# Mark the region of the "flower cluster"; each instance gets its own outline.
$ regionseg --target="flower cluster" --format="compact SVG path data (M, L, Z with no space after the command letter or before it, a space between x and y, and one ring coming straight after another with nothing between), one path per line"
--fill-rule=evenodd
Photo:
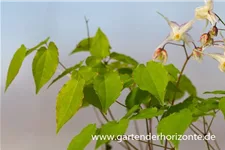
M196 60L200 62L203 58L204 54L218 61L219 63L219 67L220 71L225 72L225 39L222 34L223 33L220 32L225 31L225 29L219 29L217 25L221 22L225 26L224 22L221 19L213 10L214 4L213 5L213 0L205 0L205 5L200 7L196 7L195 12L194 19L193 19L186 23L180 26L177 22L171 21L166 17L162 14L158 12L160 16L162 16L166 21L170 27L171 31L169 35L156 49L154 53L153 58L154 60L158 60L163 63L166 63L168 56L167 52L165 48L166 44L171 44L180 46L184 47L187 58L192 57ZM208 32L202 34L200 38L200 42L199 46L197 46L188 31L190 31L194 23L199 20L206 20L206 28L210 22L211 26ZM220 54L221 53L207 53L205 50L210 47L219 48L223 50L224 52ZM188 56L188 54L186 50L186 45L190 46L191 43L194 47L193 50L190 56ZM223 40L214 40L219 37L219 32L222 39ZM172 42L183 42L183 44L177 44Z

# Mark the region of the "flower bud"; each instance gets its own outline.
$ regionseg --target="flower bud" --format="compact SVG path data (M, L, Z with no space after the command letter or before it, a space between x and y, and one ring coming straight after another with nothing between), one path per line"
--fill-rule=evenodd
M193 53L193 58L199 62L201 62L203 58L203 52L202 54L203 48L202 47L198 47L194 49L192 55Z
M158 60L163 63L166 63L168 56L167 51L166 50L162 48L158 48L154 53L153 58L153 60Z
M205 33L201 35L200 40L201 43L203 47L209 46L209 45L213 44L213 40L210 35L209 33Z
M218 28L216 26L212 26L214 27L209 31L210 36L213 37L218 35Z

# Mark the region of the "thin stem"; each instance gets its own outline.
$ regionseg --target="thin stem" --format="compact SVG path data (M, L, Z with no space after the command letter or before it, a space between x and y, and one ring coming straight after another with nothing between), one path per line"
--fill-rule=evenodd
M128 150L132 150L131 149L127 142L125 140L124 142Z
M149 130L152 135L152 119L149 119L149 129L151 130ZM153 142L152 139L150 139L150 143L154 143ZM151 146L152 150L153 150L153 145L151 144Z
M208 133L215 118L215 116L213 116L208 126L208 128L206 132L206 135Z
M221 18L215 13L215 14L223 25L225 26L225 24Z
M210 128L211 128L211 127L212 123L211 122L213 122L214 119L212 117L212 119L210 123L211 123L211 125L208 125L206 122L206 126L207 126L210 133L213 134L213 133ZM216 146L218 149L219 150L221 150L218 143L216 139L215 138L214 142ZM217 110L216 113L218 112Z
M196 44L193 42L192 43L195 48L197 48Z
M102 120L101 120L99 115L95 107L93 107L93 109L96 115L97 119L101 124L102 126L103 124Z
M87 16L84 17L86 26L88 40L88 50L90 47L90 38L89 27L89 23L88 25L89 21L86 17Z
M192 56L192 54L190 54L186 59L181 70L179 75L178 78L176 86L179 87L179 84L184 71L186 66L188 62ZM175 100L176 96L176 91L175 93L172 101L172 105L174 105Z
M216 41L212 42L214 43L224 43L224 41L222 40L218 40Z
M202 134L204 135L204 132L203 132L197 127L193 124L191 124L194 128Z
M126 108L127 108L126 105L123 104L118 101L115 102L122 106Z
M130 146L136 150L138 150L138 148L133 145L133 144L126 140L125 141L126 143L130 145Z
M215 138L214 142L218 150L221 150L219 145L216 139ZM209 131L213 136L213 133L210 128Z
M192 131L193 132L197 135L199 135L190 125L189 127Z
M210 147L214 150L216 149L206 140L204 140L209 146ZM189 127L196 135L200 135L190 126Z
M209 142L207 140L203 140L206 142L207 148L209 150L210 150Z
M115 119L113 115L111 110L110 109L109 107L108 111L110 116L112 120L116 120Z
M152 143L151 144L157 147L165 148L164 147L164 146ZM139 140L137 141L139 141L147 144L148 142L147 141ZM169 148L167 147L167 149L171 149Z
M203 119L203 124L204 134L207 134L206 129L206 121L204 116L202 117Z
M59 64L63 67L62 68L66 70L67 69L59 60Z
M204 137L207 133L206 130L206 125L207 121L206 121L204 116L203 115L203 120L204 134L203 133ZM210 150L209 142L206 140L205 140L208 150Z
M134 120L134 124L135 130L138 135L140 135L140 133L137 122L138 121ZM140 149L141 150L143 150L143 145L139 142L138 142Z
M109 120L100 110L100 112L105 120L108 122L109 122Z
M168 142L166 138L164 149L165 150L167 149L167 146Z
M182 46L184 45L175 43L169 42L167 42L162 48L164 49L166 45L170 44L171 45L179 46L184 47Z
M148 136L150 132L149 131L148 119L145 119L146 123L147 134ZM151 150L151 147L150 140L148 140L148 146L149 150Z
M186 58L188 58L188 54L187 51L184 40L183 43L183 47L185 52Z

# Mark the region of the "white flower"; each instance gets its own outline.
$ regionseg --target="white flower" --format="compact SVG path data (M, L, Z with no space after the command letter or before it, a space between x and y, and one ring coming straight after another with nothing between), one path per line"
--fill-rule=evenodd
M213 6L214 8L213 1L214 0L205 0L205 5L197 8L195 10L195 18L201 20L206 19L207 21L208 23L208 21L214 26L217 22L218 20L216 15L213 11Z
M169 41L184 41L187 45L189 42L193 42L193 40L191 36L187 33L192 27L192 26L195 21L196 20L192 20L182 25L179 25L175 22L171 21L166 17L160 13L158 11L158 15L159 13L167 22L171 29L170 35L166 38L166 39L158 48L163 46L164 45Z
M210 56L211 57L219 62L219 66L217 67L221 70L219 71L225 72L225 55L220 54L216 53L207 53L206 55Z

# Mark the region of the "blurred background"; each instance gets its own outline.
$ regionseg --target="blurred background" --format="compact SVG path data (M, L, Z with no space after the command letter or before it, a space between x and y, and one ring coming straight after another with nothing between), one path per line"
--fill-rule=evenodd
M49 36L58 45L60 56L60 60L68 67L84 59L89 53L79 53L68 57L68 55L80 40L87 37L86 28L84 18L85 15L89 20L90 32L93 36L99 26L104 31L109 38L113 51L126 54L136 58L139 62L144 63L150 60L155 49L166 37L169 33L170 29L164 19L155 12L159 11L170 19L182 24L194 18L194 9L205 4L202 2L135 2L130 3L118 2L111 3L91 2L82 3L78 2L35 2L31 3L25 2L3 2L1 9L1 34L2 52L1 56L2 60L1 83L1 127L2 131L1 146L2 150L65 150L70 141L74 135L78 134L83 127L90 123L97 123L97 120L91 107L81 109L62 129L56 136L55 109L56 96L62 85L68 80L64 78L47 90L47 86L43 87L39 94L35 96L35 87L32 75L31 65L34 54L26 58L18 75L6 93L4 92L7 70L11 59L15 51L23 44L28 48L32 47ZM205 57L201 64L192 59L186 68L185 73L192 81L198 90L198 95L201 97L203 92L217 89L225 89L225 74L219 71L217 62L209 58ZM216 136L221 149L225 149L225 129L224 131L225 121L220 112L212 126L213 131ZM180 69L185 59L184 51L181 48L172 46L167 47L169 58L168 63L173 63ZM204 141L181 141L180 150L189 150L190 148L201 150L206 149ZM199 36L203 33L204 21L195 23L193 28L190 33L196 41L199 41ZM215 12L225 20L225 2L215 2ZM125 114L125 110L115 103L112 107L112 112L118 119ZM146 134L144 121L137 122L141 128L141 133ZM124 91L118 101L123 103L128 91ZM127 134L135 134L132 122ZM91 141L91 144L87 146L87 150L92 150L95 143ZM123 148L113 143L115 149L121 149ZM211 49L210 52L222 52L221 50ZM187 134L192 133L187 130Z

